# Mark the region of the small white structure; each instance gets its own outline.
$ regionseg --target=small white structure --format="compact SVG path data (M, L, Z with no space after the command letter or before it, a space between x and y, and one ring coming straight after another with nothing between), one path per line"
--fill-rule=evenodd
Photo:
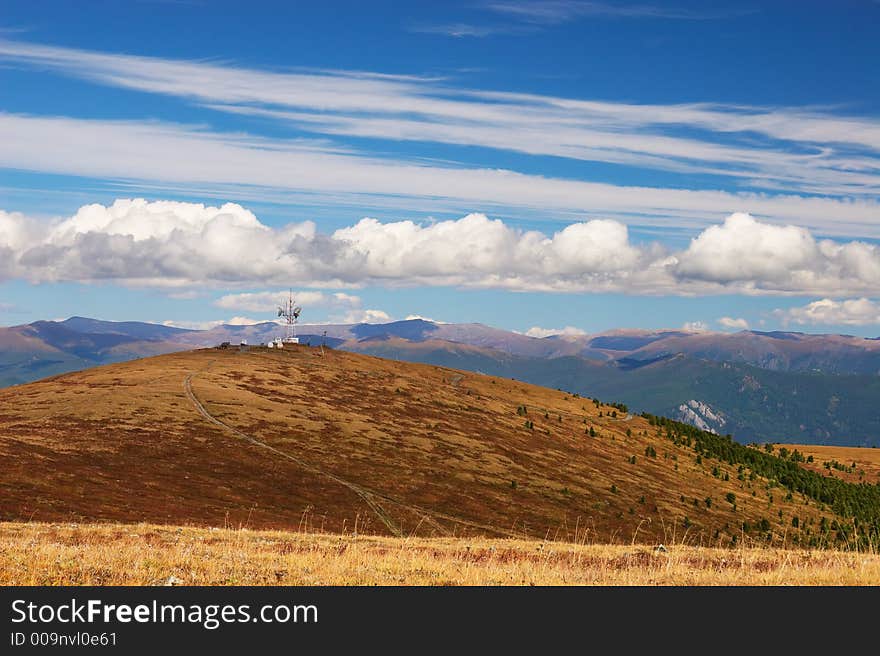
M274 342L270 341L267 345L267 348L271 348L270 349L274 348Z
M283 348L283 342L280 338L276 338L273 343L274 343L274 347L279 349Z
M240 342L240 346L247 346L248 343L246 339L242 339Z

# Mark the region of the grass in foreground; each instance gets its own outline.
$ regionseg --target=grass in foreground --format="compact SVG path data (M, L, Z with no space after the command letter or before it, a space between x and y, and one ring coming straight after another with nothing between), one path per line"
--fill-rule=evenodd
M0 528L0 584L5 585L235 585L836 585L880 585L880 554L759 548L724 549L670 544L666 553L641 545L578 544L507 539L461 538L402 538L160 526L145 524L73 524L1 523Z

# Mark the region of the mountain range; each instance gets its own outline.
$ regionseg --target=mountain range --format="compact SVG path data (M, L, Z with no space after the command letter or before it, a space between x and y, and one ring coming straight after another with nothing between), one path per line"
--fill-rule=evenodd
M673 418L719 434L729 434L741 442L783 442L864 446L880 445L880 414L875 411L880 394L880 339L787 332L744 331L729 333L681 330L615 330L592 335L562 335L540 338L478 324L452 324L414 319L381 324L300 325L297 332L303 342L399 360L438 365L515 379L600 399L626 403L634 410ZM18 384L61 373L158 354L216 345L222 342L260 344L281 335L283 329L273 321L252 325L223 325L202 331L141 322L111 322L74 316L64 321L43 321L0 329L0 387Z

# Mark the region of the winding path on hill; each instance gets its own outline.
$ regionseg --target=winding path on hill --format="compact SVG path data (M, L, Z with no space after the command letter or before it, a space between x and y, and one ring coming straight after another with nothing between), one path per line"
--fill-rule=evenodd
M390 515L380 504L379 500L389 502L422 516L425 521L444 534L449 534L436 520L439 519L510 537L522 537L515 532L479 523L426 509L362 486L319 468L290 453L282 451L243 432L212 415L194 393L191 381L200 373L207 371L214 362L210 361L202 370L188 372L184 380L184 390L186 395L203 418L247 443L267 450L296 464L311 473L328 478L352 491L366 503L394 536L403 537L403 532Z

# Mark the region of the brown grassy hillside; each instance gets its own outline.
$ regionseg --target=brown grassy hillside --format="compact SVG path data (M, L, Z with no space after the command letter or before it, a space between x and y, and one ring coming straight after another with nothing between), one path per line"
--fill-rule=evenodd
M752 527L765 520L775 543L789 543L798 532L818 523L823 510L796 493L790 500L762 479L738 481L735 467L707 458L698 463L694 451L661 438L647 422L591 400L511 380L336 351L301 346L278 351L257 348L246 351L209 349L172 354L92 369L0 391L0 520L141 522L406 535L528 537L622 543L669 541L724 545L750 538L742 523Z

